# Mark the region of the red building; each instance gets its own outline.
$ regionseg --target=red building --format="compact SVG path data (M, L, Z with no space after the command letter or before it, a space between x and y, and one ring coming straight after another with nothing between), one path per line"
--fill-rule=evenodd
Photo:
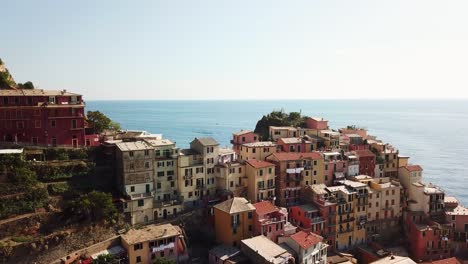
M375 175L376 156L372 151L368 150L357 150L356 153L359 159L359 174L374 177Z
M285 207L288 207L300 204L300 194L302 186L312 184L313 178L317 178L319 176L314 176L313 172L323 168L319 166L323 163L323 157L319 152L297 153L291 153L281 152L272 154L267 157L267 161L268 161L276 165L275 171L276 175L275 183L276 181L276 196L278 205Z
M429 261L447 258L450 258L452 254L452 241L451 237L453 236L452 226L449 224L439 223L434 221L429 218L422 212L408 212L405 221L405 229L406 235L409 241L409 249L411 257L417 262L424 261Z
M314 206L310 204L303 204L305 205L294 206L289 208L290 213L289 214L291 223L298 227L300 229L307 232L311 232L322 235L326 225L326 221L320 214L319 210Z
M297 152L301 153L310 152L314 151L314 144L305 137L303 138L281 138L277 140L277 144L281 151L286 152Z
M240 147L242 144L258 142L260 141L260 136L257 134L251 131L247 130L241 130L241 131L234 133L233 134L233 140L232 138L231 143L233 146L233 150L237 153L239 153L240 149Z
M275 242L277 242L280 235L284 235L284 230L287 223L288 218L288 214L286 209L277 207L269 201L264 201L253 204L256 209L253 215L253 232L254 236L263 235Z
M307 128L320 130L324 130L328 129L328 120L326 120L322 118L317 118L311 117L313 118L309 118L306 120L306 124Z
M96 135L87 136L85 132L86 122L85 123L84 104L81 95L67 92L66 90L60 91L36 89L27 90L15 89L9 89L7 90L0 90L0 126L0 141L20 143L26 145L51 146L68 146L79 147L87 145L94 145L98 143Z

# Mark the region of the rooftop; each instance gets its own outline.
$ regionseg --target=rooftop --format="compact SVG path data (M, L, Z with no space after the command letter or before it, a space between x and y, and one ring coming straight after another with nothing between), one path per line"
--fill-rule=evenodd
M251 166L257 169L261 168L274 167L275 165L269 162L260 160L252 159L248 160L245 162L247 163Z
M147 139L146 142L151 145L155 147L164 146L168 146L176 144L174 143L168 139Z
M152 150L153 148L147 143L143 141L135 141L133 142L125 142L117 143L116 145L122 152L129 151L148 150Z
M325 188L328 189L331 193L340 191L346 194L351 194L356 193L356 192L343 185L339 185L341 186L332 186Z
M211 137L205 137L203 138L195 138L194 141L198 141L201 145L206 146L215 146L220 144L217 141Z
M242 144L242 146L249 147L275 147L276 145L276 143L269 141L261 141L259 142L255 142Z
M163 238L172 237L180 235L180 232L171 224L163 224L161 225L149 225L144 227L140 229L131 229L126 233L122 235L122 239L126 241L127 244L132 245L138 243L155 240L159 240Z
M292 137L294 138L281 138L277 140L280 141L281 141L286 144L297 144L302 143L302 138Z
M263 215L278 211L281 210L278 208L269 201L263 201L253 204L254 208L255 207L257 215Z
M327 186L324 184L313 184L312 186L311 184L311 189L317 194L321 195L325 194L329 194L328 193L326 190Z
M431 263L434 264L460 264L464 263L460 261L455 257L450 258L444 259L432 261Z
M363 183L349 180L343 180L338 182L342 183L341 184L354 188L365 188L367 185Z
M297 128L289 126L268 126L272 129L281 130L297 130Z
M318 212L318 210L314 205L310 204L305 204L301 205L296 206L300 208L304 211L307 212Z
M23 153L23 149L22 148L20 149L0 149L0 155L3 154L19 154Z
M287 250L278 245L264 236L260 235L252 238L242 240L241 243L242 243L249 248L254 252L255 252L261 256L266 260L270 261L270 263L285 263L284 259L290 257L291 255Z
M291 161L305 159L312 159L317 160L322 158L321 154L318 152L308 152L304 153L288 152L280 152L278 153L274 153L269 156L270 157L275 157L277 160L282 161Z
M444 203L453 204L458 204L458 200L455 197L451 196L445 196L444 199Z
M395 256L391 255L373 262L370 263L373 264L391 264L395 263L402 264L416 264L416 262L415 262L408 257Z
M300 231L290 236L290 238L294 241L301 247L304 249L308 249L313 246L323 241L322 237L311 232L308 232Z
M33 89L4 89L6 90L1 89L0 92L0 96L82 96L79 94L67 92L66 90L55 90Z
M249 133L254 133L253 131L249 130L240 130L240 131L233 133L233 135L238 136L243 135Z
M325 122L329 121L323 118L315 117L311 117L309 118L315 121L327 121Z
M403 167L405 168L405 169L411 172L418 171L423 171L422 167L418 165L408 165Z
M215 205L214 208L218 209L222 211L230 214L248 211L252 211L255 210L255 207L243 197L235 197L233 198L225 201Z
M468 208L466 208L462 206L458 205L460 206L458 206L452 210L446 210L446 215L463 216L467 216L468 214Z
M231 148L220 148L218 152L219 154L220 155L233 154L236 152Z

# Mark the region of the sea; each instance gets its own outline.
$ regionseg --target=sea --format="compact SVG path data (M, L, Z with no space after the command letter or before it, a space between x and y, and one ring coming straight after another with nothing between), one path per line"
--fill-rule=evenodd
M401 155L410 156L410 163L422 165L424 182L437 184L449 195L457 197L462 204L468 205L468 100L241 100L161 100L155 101L145 100L143 101L86 101L86 110L99 110L121 125L123 129L134 130L143 130L157 134L176 142L178 147L186 148L195 137L213 137L223 146L229 146L232 133L244 129L254 130L257 121L273 110L296 111L308 116L328 119L330 128L337 129L351 124L368 129L369 133L399 149Z

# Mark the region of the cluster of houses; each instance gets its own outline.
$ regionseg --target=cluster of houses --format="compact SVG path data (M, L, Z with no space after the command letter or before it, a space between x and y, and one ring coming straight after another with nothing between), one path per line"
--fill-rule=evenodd
M199 208L210 209L218 246L210 251L210 263L338 263L353 262L353 258L330 256L334 252L344 252L357 249L367 263L388 259L387 263L410 260L378 245L386 240L404 241L409 257L418 262L445 259L468 251L468 210L438 187L423 181L423 167L409 163L409 157L400 155L396 148L368 134L365 129L351 127L335 130L329 128L328 121L322 118L307 118L304 127L269 127L269 138L264 138L251 131L243 130L233 134L231 148L222 148L214 138L195 138L187 149L178 148L175 143L159 134L150 134L143 131L127 131L107 137L103 143L86 126L82 96L64 91L33 90L0 90L0 141L53 147L62 146L80 147L102 145L115 167L116 185L122 195L121 208L129 224L147 227L121 236L131 263L148 263L157 257L170 258L179 261L186 258L188 250L183 231L175 226L153 224L175 218L182 213Z
M221 244L210 252L211 263L242 263L243 257L259 263L326 263L329 252L344 252L360 247L374 262L393 253L382 248L375 249L375 245L387 239L400 239L406 237L404 246L413 260L420 262L447 258L468 250L468 210L453 197L446 196L442 188L423 182L421 166L409 164L409 157L400 155L397 149L368 134L365 129L349 127L336 131L329 128L328 121L321 118L309 118L305 127L269 127L270 137L267 141L252 131L244 130L233 134L232 148L223 148L212 138L195 138L188 149L179 149L174 143L160 135L138 135L138 141L133 138L110 140L103 144L115 149L118 185L125 198L123 209L130 224L146 224L176 217L183 212L197 208L211 208L217 241ZM374 245L374 251L368 245Z

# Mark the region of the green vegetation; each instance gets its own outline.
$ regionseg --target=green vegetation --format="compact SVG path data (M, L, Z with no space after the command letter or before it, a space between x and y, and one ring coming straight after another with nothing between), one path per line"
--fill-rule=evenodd
M68 183L66 182L62 182L58 183L55 183L48 185L47 189L49 193L49 194L54 195L62 194L70 190L70 187Z
M29 213L34 212L36 208L40 208L45 206L48 200L48 191L44 188L32 188L24 192L24 194L12 197L0 199L0 219L4 219L14 215Z
M301 126L301 127L305 126L305 120L309 117L303 116L298 112L294 112L286 113L282 110L280 111L273 111L267 115L263 115L262 119L257 122L254 132L261 136L262 140L266 140L270 138L269 131L269 126L291 126L296 127Z
M94 163L81 161L76 162L48 163L35 163L31 164L31 169L34 170L37 175L39 180L45 182L57 181L62 180L66 180L70 179L75 176L78 177L85 176L94 168Z
M18 243L27 243L33 241L33 238L30 236L16 236L11 238L12 241Z
M120 124L113 121L105 115L99 111L88 111L86 117L89 123L92 124L95 133L101 133L105 130L111 130L116 131L121 129L121 128Z
M33 89L35 88L32 82L30 81L26 81L28 82L22 83L24 84L18 83L16 88L21 89Z
M117 215L117 211L115 207L112 202L112 198L111 194L97 191L92 191L92 192L79 196L67 203L64 210L66 218L80 221L85 220L93 222L98 222L107 221L112 222L116 220Z
M44 151L44 152L46 160L65 160L88 159L88 151L84 149L67 149L53 148L49 148Z
M177 263L175 261L164 258L161 258L159 257L153 260L153 264L173 264Z

